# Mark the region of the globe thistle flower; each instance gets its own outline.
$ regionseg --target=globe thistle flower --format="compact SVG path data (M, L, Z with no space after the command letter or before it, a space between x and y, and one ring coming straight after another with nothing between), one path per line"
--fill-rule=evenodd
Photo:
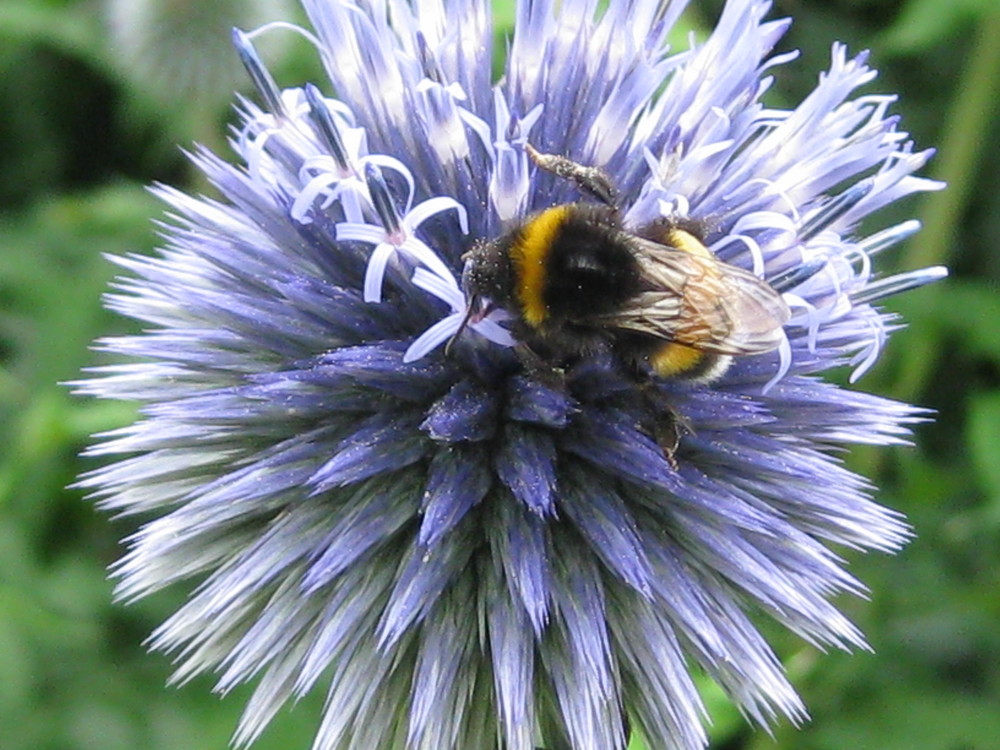
M816 89L792 111L764 105L772 70L795 56L771 54L789 21L765 19L769 1L729 0L708 40L675 54L664 41L685 2L613 0L599 13L596 3L521 2L501 82L492 82L490 7L482 0L359 3L342 0L303 0L330 82L280 90L243 32L234 39L265 106L243 100L233 140L237 166L201 149L191 156L223 197L192 197L162 185L155 190L172 207L159 256L116 258L126 272L107 304L148 327L143 334L102 340L99 348L135 361L99 368L82 392L143 403L141 421L107 436L90 454L127 456L83 478L109 512L149 517L114 570L120 598L132 601L178 581L200 581L187 603L152 635L152 647L177 655L177 681L215 670L220 693L253 679L257 686L235 736L241 746L255 739L281 705L317 688L327 696L314 747L346 750L570 747L579 750L621 749L634 729L653 747L686 750L705 746L704 709L688 668L706 673L757 723L803 719L806 711L751 617L762 611L817 646L864 647L863 636L828 600L839 592L864 592L831 546L892 551L908 536L901 516L872 502L867 482L844 468L837 456L848 443L900 445L921 410L825 382L821 373L849 364L856 378L873 364L898 321L875 305L880 299L942 277L942 268L879 277L872 259L917 230L916 221L860 234L858 224L889 202L940 185L914 175L931 153L916 151L889 111L892 96L854 93L876 74L838 43ZM777 350L737 360L710 385L663 378L655 386L685 428L671 456L643 428L650 406L618 358L601 351L574 359L558 383L526 365L502 311L468 317L461 256L535 210L579 199L574 186L532 166L528 144L604 170L617 188L627 227L669 216L702 223L713 256L758 275L782 295L792 313Z

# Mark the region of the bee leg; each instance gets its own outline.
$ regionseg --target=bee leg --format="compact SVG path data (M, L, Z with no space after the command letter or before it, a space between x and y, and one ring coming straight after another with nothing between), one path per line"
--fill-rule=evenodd
M676 453L684 436L692 433L687 421L672 409L658 412L654 418L653 435L663 452L664 456L674 471L679 470L679 464L676 457Z
M602 169L581 165L561 155L541 153L529 144L525 142L525 150L533 162L541 169L562 178L572 181L583 191L591 195L608 206L617 210L617 190L612 184L608 175Z
M564 368L556 366L547 361L533 349L523 343L519 343L514 348L515 352L529 375L547 388L558 391L566 391L566 373Z
M680 468L676 455L684 436L694 433L689 421L672 407L657 388L652 380L648 380L643 383L642 391L647 407L652 414L652 423L649 431L650 437L656 440L672 469L676 471Z

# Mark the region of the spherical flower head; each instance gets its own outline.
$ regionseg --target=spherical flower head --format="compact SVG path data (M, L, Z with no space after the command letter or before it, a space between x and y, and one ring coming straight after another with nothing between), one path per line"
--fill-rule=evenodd
M859 375L875 361L896 321L873 304L884 296L942 277L941 268L879 278L871 259L917 229L913 221L860 237L855 227L887 202L940 185L914 176L930 153L916 152L889 112L892 96L854 93L876 74L838 44L815 90L792 111L764 106L772 69L795 58L770 54L789 22L765 19L769 1L730 0L708 40L676 53L664 41L685 3L667 0L520 2L503 78L492 82L490 7L482 0L358 3L341 0L303 0L330 82L280 91L244 33L234 39L265 106L242 101L234 166L203 150L191 156L223 196L218 200L155 188L172 209L159 256L117 258L128 272L108 299L110 307L147 325L146 333L103 340L102 348L135 362L101 368L83 392L143 402L141 421L106 438L91 454L128 456L83 478L110 511L148 517L114 571L126 601L191 578L201 582L187 603L154 633L152 646L178 655L177 680L217 670L219 691L257 681L235 740L249 744L284 703L317 688L327 696L314 747L344 750L621 749L635 730L655 749L704 747L703 708L689 668L708 674L754 722L804 718L804 708L750 615L763 612L818 646L863 647L862 635L828 600L838 593L864 591L829 545L893 551L908 535L900 516L872 502L866 481L843 468L837 453L845 443L899 444L920 410L824 382L821 373L847 364ZM545 370L522 351L510 310L473 310L462 282L463 254L542 208L587 199L572 182L536 167L529 146L602 169L614 186L626 230L667 218L699 225L711 257L753 274L781 295L791 314L773 351L735 358L714 383L655 377L643 385L615 352L601 347ZM647 425L666 414L679 429L668 451Z

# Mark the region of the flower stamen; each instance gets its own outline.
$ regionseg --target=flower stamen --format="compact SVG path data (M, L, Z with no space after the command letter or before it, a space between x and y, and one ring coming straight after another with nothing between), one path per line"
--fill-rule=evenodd
M881 231L866 238L858 243L858 249L870 258L883 251L892 247L916 234L921 228L921 222L917 220L909 220Z
M354 175L346 146L330 110L323 100L323 96L317 87L311 83L306 83L305 88L305 95L314 121L317 126L317 132L330 153L343 177Z
M288 114L281 99L281 92L269 70L262 61L248 34L234 27L232 34L232 40L241 61L248 73L254 85L266 103L270 111L276 116L283 119L288 119Z
M817 274L826 266L828 258L820 256L808 260L799 265L788 269L769 280L769 284L778 292L786 292L796 288Z
M933 266L922 269L893 275L871 283L860 289L849 294L851 301L854 305L869 304L873 302L935 282L947 277L949 271L943 266Z
M387 234L387 240L394 245L401 245L405 238L401 230L401 218L395 203L389 192L388 186L380 169L373 164L369 163L364 166L365 177L373 207Z
M798 240L803 243L814 237L837 221L869 194L874 186L874 180L866 180L852 186L819 208L814 215L806 219L798 231Z

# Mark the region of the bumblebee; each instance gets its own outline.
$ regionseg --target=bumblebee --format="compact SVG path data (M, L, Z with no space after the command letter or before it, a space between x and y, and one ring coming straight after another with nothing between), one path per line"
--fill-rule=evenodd
M761 354L775 349L782 340L782 328L790 316L788 306L774 289L750 272L718 260L704 245L694 227L666 217L631 231L623 225L615 188L602 170L574 163L564 156L540 153L528 144L525 149L538 168L570 181L597 202L560 204L531 215L494 240L478 242L465 256L463 284L470 301L470 316L480 318L499 306L513 317L512 333L535 360L559 368L581 355L609 349L638 372L709 383L723 374L734 356Z

